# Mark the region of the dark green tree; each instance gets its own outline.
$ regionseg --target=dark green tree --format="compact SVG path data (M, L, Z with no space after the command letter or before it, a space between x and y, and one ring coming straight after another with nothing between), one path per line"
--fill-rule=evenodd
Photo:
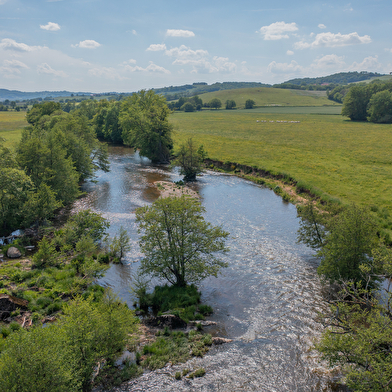
M209 276L216 276L221 268L228 265L214 255L218 252L226 252L225 240L229 234L220 227L211 225L203 218L204 209L199 201L189 197L171 197L159 199L150 206L143 207L136 209L136 219L139 226L139 230L142 234L139 244L145 256L141 263L142 273L166 280L172 284L183 287L191 283L196 283Z
M368 105L368 121L378 123L392 123L392 92L388 91L389 90L385 90L374 94L371 98Z
M344 99L341 115L349 117L351 120L358 121L366 121L367 115L367 108L371 95L369 89L365 86L360 85L356 85L351 87L348 92Z
M226 100L225 106L226 104L226 109L229 110L234 109L236 106L236 102L233 100Z
M180 146L180 151L176 154L176 158L173 162L173 166L180 166L180 174L184 176L184 181L192 181L196 180L196 175L202 172L203 163L205 158L207 154L206 154L202 145L198 147L196 143L193 142L192 137Z
M155 162L168 163L173 145L171 136L172 126L169 122L168 118L170 111L167 106L165 98L156 94L151 90L147 91L143 90L134 94L123 102L120 114L120 124L122 128L122 136L125 144L131 146L139 150L140 155L148 158Z
M255 101L251 99L247 99L245 103L245 109L252 109L254 108L256 103L255 102Z
M214 98L210 101L209 102L209 107L212 108L217 109L221 107L222 106L222 102L218 98Z

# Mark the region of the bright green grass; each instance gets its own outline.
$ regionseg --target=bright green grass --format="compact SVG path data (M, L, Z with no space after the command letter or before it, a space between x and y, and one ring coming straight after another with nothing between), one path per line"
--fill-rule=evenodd
M202 94L199 96L204 102L208 102L214 98L221 99L223 107L227 99L232 99L236 102L237 108L244 108L246 99L253 99L257 106L321 106L325 105L330 106L339 105L336 103L327 99L326 92L324 91L309 91L269 88L246 88L242 89L226 90Z
M28 124L25 118L26 113L21 111L22 112L14 112L9 111L5 112L0 112L0 137L5 139L4 145L9 148L14 148L19 141L21 137L21 133L23 128L27 126Z
M263 114L246 110L231 111L221 110L195 113L174 113L169 120L175 125L174 139L177 145L190 137L203 144L210 158L222 161L228 161L263 168L276 173L287 173L297 180L304 182L346 202L353 202L363 205L374 205L386 207L392 212L392 125L353 122L340 116L293 114ZM276 120L300 121L300 123L276 123ZM256 122L265 119L266 123Z

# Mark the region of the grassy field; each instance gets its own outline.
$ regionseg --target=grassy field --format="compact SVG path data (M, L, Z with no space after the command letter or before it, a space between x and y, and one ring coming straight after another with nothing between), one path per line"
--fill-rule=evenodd
M28 124L25 118L26 113L21 111L22 112L14 112L9 111L5 112L0 112L0 137L5 139L4 145L9 148L14 148L19 141L21 136L21 132L24 127L28 125Z
M223 106L227 99L232 99L236 102L237 108L244 108L246 99L250 99L254 100L257 106L330 106L341 106L335 102L328 100L325 91L310 91L294 90L271 88L247 88L245 89L226 90L202 94L199 97L205 102L207 102L214 98L219 98L222 102Z
M338 198L345 202L355 202L362 205L375 205L379 207L385 207L392 212L392 125L387 125L353 122L338 115L320 115L287 113L283 107L280 113L260 113L250 110L227 111L223 110L194 113L174 113L170 119L175 128L174 138L177 145L190 137L203 145L212 159L239 163L266 169L275 173L286 173L297 180L316 187L330 195ZM298 123L277 123L276 121L301 121Z

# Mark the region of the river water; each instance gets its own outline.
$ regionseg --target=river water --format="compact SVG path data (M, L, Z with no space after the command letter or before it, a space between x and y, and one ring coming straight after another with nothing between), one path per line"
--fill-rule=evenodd
M195 358L185 364L168 367L156 372L148 372L124 386L121 390L136 391L332 391L327 371L318 363L316 354L310 349L313 339L319 336L322 327L314 321L315 316L325 305L322 299L320 286L316 271L318 263L308 248L296 243L296 233L299 223L294 206L283 201L270 190L233 176L206 172L193 187L200 193L202 203L206 209L205 218L214 225L220 225L231 234L227 244L231 250L223 259L230 264L218 278L207 278L200 286L203 302L212 306L215 312L210 319L217 322L217 326L205 329L214 335L233 339L232 343L213 347L204 358ZM109 286L131 306L135 300L129 287L142 257L137 245L138 237L134 211L138 207L151 203L159 197L159 193L152 183L159 180L175 181L180 179L178 173L163 166L152 165L150 161L123 147L110 147L111 172L105 173L99 172L96 181L84 184L87 195L76 203L75 208L91 208L110 220L112 236L122 226L126 228L132 240L132 249L125 258L126 265L113 265L99 283ZM186 368L194 369L204 367L207 374L201 378L177 381L172 377L176 371Z

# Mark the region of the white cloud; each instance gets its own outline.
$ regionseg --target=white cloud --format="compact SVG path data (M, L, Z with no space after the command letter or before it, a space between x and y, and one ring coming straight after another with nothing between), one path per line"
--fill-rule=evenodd
M4 60L3 63L3 65L7 67L18 68L23 68L28 69L29 67L25 64L22 62L18 60Z
M193 37L195 36L194 32L193 32L189 30L184 30L168 29L166 32L166 36L177 37L181 37L186 38Z
M161 51L166 50L166 45L164 44L152 44L145 50L150 51Z
M88 49L95 49L101 46L102 45L94 40L83 40L85 41L80 41L79 44L71 45L74 47L78 47Z
M189 60L196 59L207 56L208 55L208 51L200 49L196 50L193 50L188 47L184 46L186 45L181 45L180 47L176 47L165 51L165 54L169 56L174 57L180 58L185 60Z
M56 31L60 30L60 28L59 24L51 22L47 22L49 23L46 25L40 25L40 28L44 30L51 31Z
M135 31L133 28L132 33L133 35L137 35L136 29Z
M301 41L294 44L295 49L317 48L322 47L335 47L351 45L358 44L364 44L372 42L372 41L369 35L359 36L357 32L355 32L348 34L343 34L339 33L335 34L330 32L322 33L316 35L315 39L312 43L308 43L304 41Z
M351 7L351 3L349 3L345 6L347 7L343 10L348 11L352 12L354 10L352 6Z
M278 63L275 61L271 62L268 66L268 71L274 73L287 73L285 74L299 73L303 71L304 69L303 67L299 65L296 61L293 60L289 63Z
M30 52L35 50L42 49L42 47L38 46L30 46L26 44L16 42L15 40L6 38L7 39L2 39L0 44L0 48L7 50L12 50L20 52Z
M145 72L166 74L170 74L170 71L162 67L157 65L152 62L150 62L150 64L145 68L139 67L141 66L137 66L125 65L124 70L131 72Z
M294 55L294 52L290 50L287 50L286 54L292 56L290 55Z
M381 64L380 64L378 60L378 56L377 55L373 57L371 56L366 57L361 63L354 62L349 69L352 71L373 71L371 72L378 71L383 71L383 68Z
M58 71L53 69L50 65L46 63L43 63L39 65L38 64L37 71L40 74L52 74L56 76L65 77L69 76L63 71Z
M392 53L392 47L391 49L387 48L385 48L385 51Z
M317 26L321 29L326 29L326 26L323 24L321 23Z
M287 33L294 32L298 30L298 28L295 23L286 23L282 21L283 22L277 22L273 23L268 26L264 26L260 28L259 32L264 36L264 40L277 40L285 38L289 38L289 35L285 33Z
M329 67L338 68L342 68L346 65L344 61L344 57L335 55L336 54L332 54L330 55L326 55L320 58L315 60L312 65L312 68L316 68L325 69Z
M104 77L111 80L123 80L124 78L120 76L116 69L109 67L94 67L96 68L91 68L88 72L89 75L94 77L98 77L100 78Z
M21 74L21 69L29 69L29 67L21 61L13 59L14 60L5 60L3 61L3 65L4 66L0 67L0 72L4 74L5 77L10 77L16 74Z

